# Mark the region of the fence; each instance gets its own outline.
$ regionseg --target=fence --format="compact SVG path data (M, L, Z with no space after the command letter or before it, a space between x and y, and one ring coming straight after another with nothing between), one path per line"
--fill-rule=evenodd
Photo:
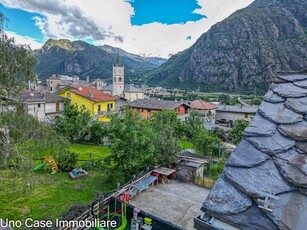
M210 178L198 176L195 176L193 182L193 183L206 188L211 189L213 188L216 182L216 181Z

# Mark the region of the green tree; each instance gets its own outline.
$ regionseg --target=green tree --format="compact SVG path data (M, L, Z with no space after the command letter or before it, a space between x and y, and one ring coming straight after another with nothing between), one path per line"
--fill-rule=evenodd
M93 143L99 144L103 143L103 139L106 134L106 128L101 122L97 121L92 121L89 128L90 134L90 141L95 142Z
M217 134L209 131L204 128L201 129L200 128L196 134L195 134L191 140L196 150L197 154L201 155L202 156L212 156L212 154L216 147L219 142L220 144L220 139L219 139Z
M251 101L251 103L249 104L254 105L260 105L262 101L262 99L258 97L254 97Z
M0 41L0 78L1 92L1 96L5 96L12 97L17 95L25 86L28 80L34 80L34 68L36 61L33 55L32 55L28 46L17 46L14 41L14 39L7 39L9 40ZM0 12L0 31L2 30L4 21L4 17Z
M105 159L105 162L108 167L109 176L116 175L118 179L123 178L127 182L132 176L137 174L148 167L152 167L156 164L154 156L155 148L154 144L155 136L149 120L143 120L131 110L127 109L124 113L124 115L120 115L116 114L112 116L111 120L108 126L108 132L111 144L110 147L111 152L110 156Z
M31 184L31 174L33 167L33 158L46 157L46 154L53 154L61 150L66 148L66 142L59 136L55 132L49 124L38 121L38 119L28 114L26 108L22 103L14 99L19 98L20 93L24 88L28 80L34 80L34 73L35 59L30 52L28 47L15 45L13 38L8 40L0 40L0 97L8 103L3 103L0 114L0 168L7 168L15 186L19 178L22 182L23 193ZM0 12L0 30L3 30L4 17Z
M190 113L188 121L186 122L185 129L185 134L189 139L193 138L193 136L197 134L200 130L204 129L204 122L201 117L200 117L198 112L194 110L193 109Z
M234 124L233 128L230 129L228 134L228 138L232 143L236 145L241 141L243 134L243 133L245 129L248 125L248 122L242 119L237 119Z
M177 118L177 114L173 111L169 111L165 110L167 111L163 111L155 113L152 119L152 123L153 129L156 133L155 146L155 151L156 157L159 163L167 167L170 163L175 163L178 153L179 149L179 139L182 135L182 124L181 120Z
M89 123L91 119L90 112L86 110L87 109L83 106L79 109L80 108L76 105L71 104L69 100L66 100L64 104L64 108L63 115L61 118L57 118L55 121L56 128L58 132L59 133L65 136L70 139L70 142L73 143L76 138L83 135L87 130L88 128Z

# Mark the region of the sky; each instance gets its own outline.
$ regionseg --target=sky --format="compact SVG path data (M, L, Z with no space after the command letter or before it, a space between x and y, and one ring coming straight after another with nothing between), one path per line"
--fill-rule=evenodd
M199 37L213 25L227 17L237 10L248 6L254 0L0 0L0 11L7 19L4 29L9 36L15 38L17 44L29 44L33 50L39 48L50 38L59 39L82 40L94 45L109 45L121 48L131 53L147 56L167 58L193 45Z

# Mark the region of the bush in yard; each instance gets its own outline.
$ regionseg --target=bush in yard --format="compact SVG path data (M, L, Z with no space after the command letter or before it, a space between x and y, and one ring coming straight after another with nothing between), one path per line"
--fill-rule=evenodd
M65 151L60 153L56 156L56 161L59 168L64 171L70 171L75 168L75 167L77 163L79 158L79 154L78 154L74 152L69 151Z
M102 123L98 121L93 121L90 125L89 129L90 133L90 141L96 144L101 144L103 143L103 139L106 134L106 129Z

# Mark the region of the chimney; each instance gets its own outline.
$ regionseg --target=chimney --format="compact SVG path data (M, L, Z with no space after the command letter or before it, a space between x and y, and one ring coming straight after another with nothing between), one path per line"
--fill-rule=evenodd
M88 93L88 97L93 98L93 94L92 91L89 90Z
M90 80L90 77L88 76L86 76L86 80L89 84Z

